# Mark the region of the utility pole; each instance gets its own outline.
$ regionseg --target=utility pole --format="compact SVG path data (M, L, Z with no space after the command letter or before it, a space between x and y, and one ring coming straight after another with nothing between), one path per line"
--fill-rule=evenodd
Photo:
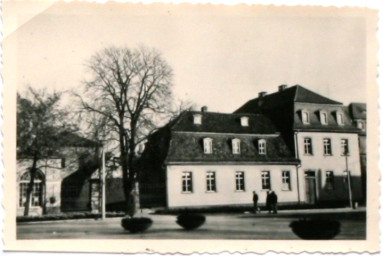
M106 218L106 192L105 185L106 187L105 180L105 149L103 144L102 149L102 160L101 177L101 188L102 192L101 205L102 221L103 220Z
M351 177L350 172L348 168L348 152L346 152L345 157L346 163L347 179L348 183L349 199L350 208L353 208L353 203L352 192L351 181Z

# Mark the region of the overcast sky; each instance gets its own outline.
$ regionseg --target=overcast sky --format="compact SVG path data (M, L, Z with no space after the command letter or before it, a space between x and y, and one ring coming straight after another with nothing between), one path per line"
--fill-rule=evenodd
M78 3L56 3L38 15L31 18L18 17L24 24L14 31L6 34L3 44L6 57L11 56L8 66L4 71L9 83L21 88L27 84L37 87L47 87L61 89L72 89L78 87L84 76L84 64L94 52L109 46L120 46L135 47L140 44L158 49L174 70L174 91L176 98L194 101L198 106L207 105L211 111L228 112L233 111L248 100L257 96L260 91L274 92L280 84L294 85L298 84L331 98L345 103L354 102L365 102L366 66L365 24L364 19L355 17L343 18L319 15L314 11L311 15L282 11L277 14L271 15L272 10L265 8L243 8L204 6L183 8L179 6L169 6L125 5L110 3L106 5Z

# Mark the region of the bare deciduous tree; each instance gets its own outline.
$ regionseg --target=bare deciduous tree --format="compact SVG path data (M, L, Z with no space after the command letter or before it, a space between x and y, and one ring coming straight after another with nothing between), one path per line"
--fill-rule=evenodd
M171 100L172 69L157 50L143 47L135 49L111 47L103 50L92 56L87 66L90 72L90 76L84 83L85 90L81 97L82 108L107 120L108 133L114 133L119 145L120 160L123 176L124 194L128 203L135 184L137 173L134 163L136 156L136 148L155 127L160 115L168 112Z

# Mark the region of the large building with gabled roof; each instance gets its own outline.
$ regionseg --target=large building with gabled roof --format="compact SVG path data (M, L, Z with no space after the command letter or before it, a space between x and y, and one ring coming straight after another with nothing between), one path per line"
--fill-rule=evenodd
M355 126L349 112L349 108L341 103L325 97L298 85L290 87L280 85L277 92L270 94L263 92L259 93L258 97L249 101L234 112L238 114L245 114L256 113L263 114L270 119L284 138L289 149L295 152L295 157L301 161L298 169L299 191L299 199L300 203L312 204L345 203L362 201L362 184L358 137L360 131Z
M162 206L170 208L206 207L252 205L252 192L257 190L260 204L264 204L267 191L274 190L279 196L280 204L294 204L298 202L297 166L299 162L295 157L293 152L288 148L280 134L268 117L261 114L228 114L208 112L205 107L200 111L186 111L168 124L150 136L141 158L140 187L141 207Z

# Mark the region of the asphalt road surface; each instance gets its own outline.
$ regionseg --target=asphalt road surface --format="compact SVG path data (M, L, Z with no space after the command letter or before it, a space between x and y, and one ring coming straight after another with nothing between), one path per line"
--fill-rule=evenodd
M276 215L246 213L248 214L206 214L206 223L198 229L190 231L183 230L176 222L176 216L172 215L144 215L153 219L153 224L145 233L132 234L122 228L120 224L121 218L111 218L104 220L95 220L91 219L58 221L27 223L21 223L17 225L17 239L93 239L121 239L125 238L130 239L282 239L284 240L301 239L293 233L289 225L293 221L306 217L319 217L334 220L338 220L341 224L341 231L334 239L366 239L366 215L364 211L360 211L336 212L283 212Z

